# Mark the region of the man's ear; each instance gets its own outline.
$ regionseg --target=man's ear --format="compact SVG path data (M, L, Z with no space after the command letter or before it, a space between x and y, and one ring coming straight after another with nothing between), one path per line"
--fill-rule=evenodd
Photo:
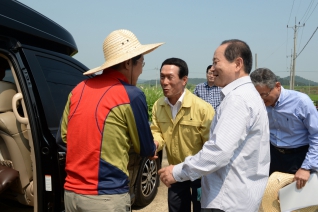
M184 87L186 85L188 80L188 76L184 76L182 79Z
M235 61L236 71L238 71L242 69L243 67L243 59L240 57L236 58Z
M130 66L132 63L131 59L127 60L123 62L124 64L124 68L128 70L130 70Z

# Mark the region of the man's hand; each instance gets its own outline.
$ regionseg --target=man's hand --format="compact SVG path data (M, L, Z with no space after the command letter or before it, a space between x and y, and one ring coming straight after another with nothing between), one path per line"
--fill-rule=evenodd
M310 176L310 170L307 170L300 168L295 174L293 181L296 181L296 185L297 189L300 189L304 187L308 180Z
M156 145L156 150L154 156L147 158L150 160L156 160L158 158L157 153L158 148L159 144L157 141L154 141L155 147Z
M172 186L170 185L177 182L174 178L172 173L174 165L170 165L170 166L163 168L158 171L158 173L160 176L161 181L169 188Z

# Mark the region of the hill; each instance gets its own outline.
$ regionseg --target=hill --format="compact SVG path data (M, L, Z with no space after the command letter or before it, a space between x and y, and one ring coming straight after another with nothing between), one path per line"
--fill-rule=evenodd
M295 76L295 86L318 86L318 83L298 76ZM144 80L140 79L139 81L138 79L138 84L144 84L152 86L159 85L161 81L157 80ZM188 80L188 84L196 85L200 83L204 82L207 80L204 78L189 78ZM290 77L288 76L289 77L280 78L278 75L278 79L281 84L289 86Z
M144 80L140 79L142 80L138 80L138 84L142 84L154 86L155 86L157 82L157 86L158 84L159 86L160 82L159 80ZM189 78L188 80L188 84L190 84L195 85L206 81L206 79L202 78Z
M295 86L318 86L318 83L298 76L295 76ZM278 78L279 82L283 85L288 85L289 87L290 83L290 76L289 76L282 78L281 79L278 75Z

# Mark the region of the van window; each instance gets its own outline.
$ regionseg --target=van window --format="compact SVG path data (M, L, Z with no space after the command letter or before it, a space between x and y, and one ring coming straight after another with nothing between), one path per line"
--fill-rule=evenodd
M10 69L10 67L8 62L5 58L1 57L0 58L0 80L9 82L14 83L15 83L14 80L12 73Z
M70 56L49 52L51 51L44 52L46 51L41 52L30 49L23 49L29 67L27 67L31 73L35 84L34 86L37 90L40 98L35 98L36 101L41 101L35 104L40 107L39 111L43 110L46 122L51 134L55 136L59 126L60 122L68 96L72 89L80 82L91 77L83 75L83 72L87 71L88 68L83 65ZM43 121L45 119L39 118Z
M6 69L5 71L5 75L3 79L1 80L9 82L16 84L15 83L14 79L11 69Z
M55 60L39 56L37 56L38 61L41 67L45 77L48 86L52 97L54 101L55 107L57 111L57 116L61 117L69 94L74 87L80 82L89 78L83 75L83 73L74 67L68 64Z

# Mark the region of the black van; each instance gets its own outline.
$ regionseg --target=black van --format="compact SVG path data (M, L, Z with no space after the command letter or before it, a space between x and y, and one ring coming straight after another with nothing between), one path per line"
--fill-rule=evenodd
M71 34L61 26L34 10L15 0L0 0L0 72L6 74L2 77L0 73L0 211L64 211L63 190L65 175L65 153L58 150L55 141L55 137L68 95L74 86L91 76L82 75L88 68L72 57L77 51L77 46ZM159 182L157 171L160 166L160 160L152 161L140 157L131 150L129 167L130 179L130 190L132 202L137 205L144 206L150 203L156 195Z

